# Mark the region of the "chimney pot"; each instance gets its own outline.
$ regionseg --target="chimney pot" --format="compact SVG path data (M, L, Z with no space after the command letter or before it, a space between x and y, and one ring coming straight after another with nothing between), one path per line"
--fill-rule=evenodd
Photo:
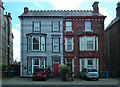
M92 6L93 8L93 12L98 13L99 13L99 9L98 4L100 2L97 1L96 0Z
M116 13L116 17L120 17L120 0L117 4Z
M25 7L24 9L24 13L28 13L29 10L28 7Z

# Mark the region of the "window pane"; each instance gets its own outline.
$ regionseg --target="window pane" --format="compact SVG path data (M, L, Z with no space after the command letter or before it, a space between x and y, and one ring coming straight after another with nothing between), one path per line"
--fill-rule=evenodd
M66 22L66 31L72 31L72 22Z
M40 59L40 67L43 68L44 68L44 67L45 63L44 65L45 61L44 63L45 59L41 58L43 59Z
M81 50L85 50L85 40L84 39L86 38L82 37L81 38Z
M88 65L93 65L93 60L88 60Z
M39 50L39 44L33 44L33 50Z
M45 51L45 37L41 37L41 51Z
M89 21L85 21L85 31L91 31L91 22Z
M39 65L39 59L34 59L33 64L35 65Z
M67 50L72 50L72 45L67 45Z
M53 51L57 51L58 53L59 49L59 39L53 39Z
M93 43L94 37L87 37L87 50L93 50L94 49L93 45L95 45Z
M71 52L72 48L72 38L68 38L66 39L67 41L67 50L70 50Z
M31 39L32 38L28 37L28 51L32 50L31 49Z
M34 31L39 31L40 29L40 22L34 22Z
M53 31L59 31L59 21L54 21L53 24Z
M33 37L33 43L39 43L39 37Z
M39 37L33 37L33 50L39 50Z

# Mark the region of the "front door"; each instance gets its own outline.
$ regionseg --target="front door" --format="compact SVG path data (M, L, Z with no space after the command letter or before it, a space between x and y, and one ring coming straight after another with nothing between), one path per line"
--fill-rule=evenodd
M58 77L59 75L59 59L54 59L53 62L53 73L54 77Z

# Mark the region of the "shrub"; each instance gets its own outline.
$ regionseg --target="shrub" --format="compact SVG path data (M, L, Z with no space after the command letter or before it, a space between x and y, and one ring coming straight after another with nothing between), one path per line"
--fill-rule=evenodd
M60 75L62 80L65 81L66 81L66 74L68 74L68 77L71 77L71 73L70 68L69 66L63 66L61 67L60 68Z
M5 65L7 64L1 63L0 64L0 69L2 69L2 71L5 71L7 66Z

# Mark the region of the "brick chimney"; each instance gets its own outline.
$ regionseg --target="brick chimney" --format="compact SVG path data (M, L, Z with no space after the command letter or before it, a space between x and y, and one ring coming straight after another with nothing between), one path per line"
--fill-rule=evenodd
M99 13L99 9L98 4L100 2L97 1L96 0L92 6L93 8L93 12L98 13Z
M116 17L120 17L120 0L117 4L116 13Z
M28 13L29 10L28 7L25 7L24 9L24 13Z

